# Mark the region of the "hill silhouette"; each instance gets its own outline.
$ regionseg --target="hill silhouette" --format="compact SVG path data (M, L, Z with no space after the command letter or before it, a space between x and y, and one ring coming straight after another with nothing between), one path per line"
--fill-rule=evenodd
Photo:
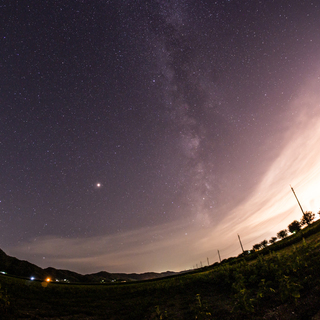
M24 260L20 260L14 257L8 256L4 251L0 249L0 271L11 275L30 279L31 277L35 280L44 280L50 277L51 281L68 282L94 283L101 282L124 281L137 281L155 279L178 274L175 272L169 271L160 273L148 272L140 274L134 273L127 274L125 273L110 273L105 271L101 271L97 273L83 275L72 271L67 270L57 269L50 267L44 269L36 265Z

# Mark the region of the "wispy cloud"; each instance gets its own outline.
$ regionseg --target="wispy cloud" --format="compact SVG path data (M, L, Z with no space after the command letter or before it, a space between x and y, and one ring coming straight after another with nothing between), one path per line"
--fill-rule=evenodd
M53 237L55 236L39 238L35 241L29 242L16 248L10 250L12 254L17 254L21 259L25 255L29 257L33 256L32 262L44 267L53 266L57 268L68 268L82 273L105 270L111 272L132 272L155 271L164 271L178 265L179 267L184 268L189 257L185 250L192 247L192 242L188 235L184 230L188 226L180 222L169 225L164 225L151 228L145 228L115 235L74 239Z
M241 251L240 247L235 238L237 233L241 234L243 241L246 245L246 249L250 249L254 243L261 241L265 238L269 239L295 219L299 220L302 214L291 190L290 185L294 186L304 210L309 210L317 212L320 208L320 93L319 81L309 84L306 88L292 104L288 113L284 116L283 123L287 129L283 134L283 149L271 163L267 169L260 183L248 198L238 206L234 207L221 223L215 228L209 236L201 239L198 246L206 248L215 241L220 248L228 248L228 244L234 243L229 248L226 253L230 255Z

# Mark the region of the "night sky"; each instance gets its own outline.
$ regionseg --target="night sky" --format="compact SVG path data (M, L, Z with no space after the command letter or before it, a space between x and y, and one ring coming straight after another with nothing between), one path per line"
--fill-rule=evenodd
M317 1L259 1L255 0L203 1L198 0L148 1L64 0L6 1L0 4L0 248L8 254L41 266L68 269L82 273L91 273L103 270L111 272L179 271L214 262L218 260L217 249L222 259L242 253L237 234L241 236L245 249L251 249L253 244L269 239L302 215L290 188L291 183L304 209L319 212L320 206L320 6Z

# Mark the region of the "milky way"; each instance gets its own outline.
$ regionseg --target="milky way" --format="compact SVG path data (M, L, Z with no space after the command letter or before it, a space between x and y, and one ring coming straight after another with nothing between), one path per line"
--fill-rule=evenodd
M301 214L290 189L290 184L294 187L306 210L319 211L320 155L318 148L320 137L319 35L320 29L320 6L313 2L215 1L60 1L56 0L35 5L6 1L1 5L0 84L1 121L0 246L5 252L45 267L68 268L82 273L104 270L112 272L132 272L178 270L191 268L202 261L217 262L217 249L224 258L241 253L237 237L239 233L247 250L256 242L272 237Z

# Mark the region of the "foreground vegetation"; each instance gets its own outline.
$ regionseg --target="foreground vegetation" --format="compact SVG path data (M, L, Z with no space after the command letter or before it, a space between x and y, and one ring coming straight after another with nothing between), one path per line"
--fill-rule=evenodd
M319 300L320 292L320 222L317 222L297 234L287 238L252 255L229 259L222 263L187 274L158 280L118 284L92 285L80 285L48 283L27 280L1 275L0 280L0 309L3 319L172 319L312 319L320 310Z

